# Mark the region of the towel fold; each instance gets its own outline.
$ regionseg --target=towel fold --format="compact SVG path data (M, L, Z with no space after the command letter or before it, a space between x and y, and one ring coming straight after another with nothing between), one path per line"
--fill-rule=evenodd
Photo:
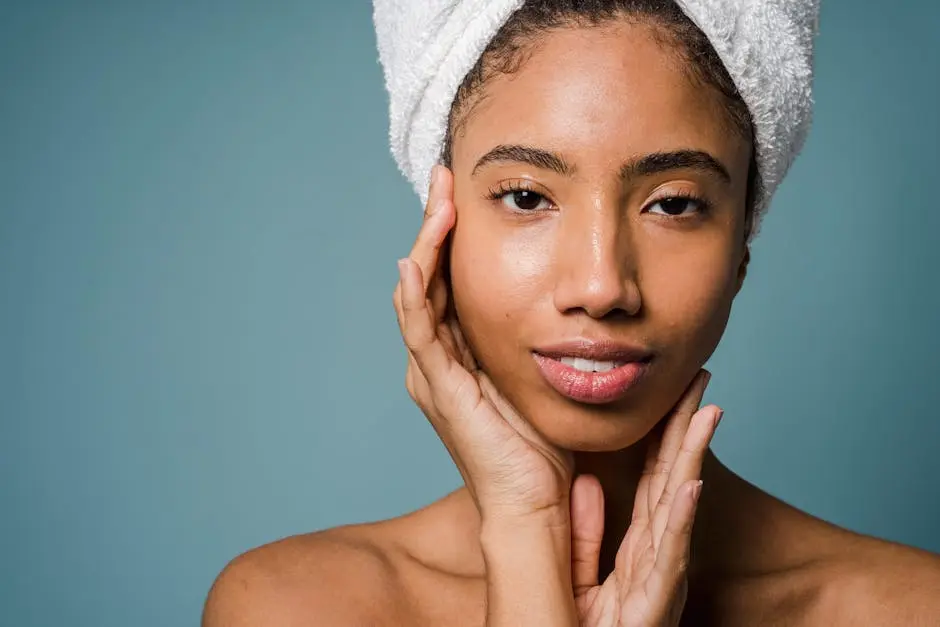
M459 86L498 30L525 0L374 0L374 19L379 54L389 98L391 151L400 169L426 203L430 171L440 159L450 108ZM819 0L676 0L676 4L706 35L731 76L751 114L756 132L756 158L762 184L756 203L751 238L756 237L772 196L803 145L811 123L814 39L818 30Z

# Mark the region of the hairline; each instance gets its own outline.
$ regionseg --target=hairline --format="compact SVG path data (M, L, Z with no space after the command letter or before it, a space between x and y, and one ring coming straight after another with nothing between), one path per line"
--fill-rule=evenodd
M676 57L684 74L694 87L705 87L718 101L727 129L747 141L755 142L753 128L748 128L732 115L727 96L704 76L698 65L691 57L690 51L684 46L662 17L638 12L621 11L617 14L598 18L574 14L566 17L563 23L545 27L532 36L517 39L518 43L509 53L510 59L495 67L487 59L488 48L481 56L461 82L451 104L441 157L453 157L445 152L452 144L453 138L464 128L477 106L489 96L488 87L494 78L520 72L533 53L540 38L554 32L566 29L601 28L616 20L626 20L633 24L647 26L654 40L665 51Z
M494 78L520 71L534 52L540 38L558 30L603 27L617 20L625 20L635 25L647 26L655 42L678 60L684 74L694 87L704 87L710 97L717 99L724 128L751 144L745 212L745 240L749 239L753 227L756 200L760 195L762 183L757 161L756 129L748 106L739 98L747 112L746 119L740 119L734 114L733 99L708 77L703 65L695 61L692 49L682 43L680 36L663 15L638 11L618 9L607 15L586 15L575 13L564 15L558 23L544 26L532 36L509 38L503 43L509 49L501 64L489 62L489 44L462 80L452 101L446 124L439 162L450 168L452 164L454 139L464 128L478 106L489 97L488 86Z

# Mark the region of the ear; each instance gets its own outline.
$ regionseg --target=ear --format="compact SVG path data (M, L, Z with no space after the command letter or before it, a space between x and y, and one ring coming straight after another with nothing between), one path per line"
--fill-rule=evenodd
M742 287L747 274L747 270L750 259L750 245L746 244L745 247L745 252L742 260L738 268L737 283L735 294L736 296Z

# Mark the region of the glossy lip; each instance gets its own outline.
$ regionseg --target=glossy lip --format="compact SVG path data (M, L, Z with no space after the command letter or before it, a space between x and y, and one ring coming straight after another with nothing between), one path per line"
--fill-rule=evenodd
M560 394L575 401L592 404L610 403L621 399L642 380L649 370L649 366L654 353L641 347L608 340L594 340L579 338L534 350L532 354L541 373L548 383ZM621 366L605 372L584 372L562 363L561 357L571 357L601 361L628 362Z
M534 353L557 360L563 357L570 357L588 359L599 361L646 362L652 358L652 352L639 346L615 341L610 339L602 339L594 340L586 338L578 338L534 349Z

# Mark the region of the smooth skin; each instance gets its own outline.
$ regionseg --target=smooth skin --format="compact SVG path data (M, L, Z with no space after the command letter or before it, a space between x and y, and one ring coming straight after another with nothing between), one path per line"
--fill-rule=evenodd
M598 570L603 531L603 493L595 477L582 473L573 486L574 456L543 439L509 404L475 362L455 319L447 316L447 287L442 275L439 253L456 215L452 197L453 180L444 167L435 168L425 223L410 256L399 263L401 278L395 297L401 332L409 351L408 389L447 446L481 515L484 554L488 565L487 625L582 625L587 626L677 625L685 599L689 546L695 506L702 485L698 478L704 456L721 414L713 406L695 414L707 376L699 376L668 421L662 441L652 441L636 493L631 525L618 550L614 571L598 586ZM546 562L525 554L510 561L504 557L534 536L545 540ZM546 600L548 589L558 594Z
M391 520L343 526L267 544L236 558L220 573L205 604L203 626L332 625L874 625L936 625L940 616L940 559L933 554L844 530L778 501L725 468L708 446L717 425L718 406L699 407L707 377L701 368L717 346L748 267L744 210L750 143L731 130L717 95L690 79L681 60L648 25L617 19L601 26L561 28L542 35L516 73L491 79L454 136L452 170L437 167L421 232L401 271L394 297L409 360L406 386L455 461L466 485L419 510ZM601 405L577 403L560 395L541 378L531 352L546 344L579 337L608 338L642 345L655 353L647 376L621 400ZM667 159L661 155L695 153L712 161ZM502 145L529 149L491 152ZM533 149L556 160L533 159Z

